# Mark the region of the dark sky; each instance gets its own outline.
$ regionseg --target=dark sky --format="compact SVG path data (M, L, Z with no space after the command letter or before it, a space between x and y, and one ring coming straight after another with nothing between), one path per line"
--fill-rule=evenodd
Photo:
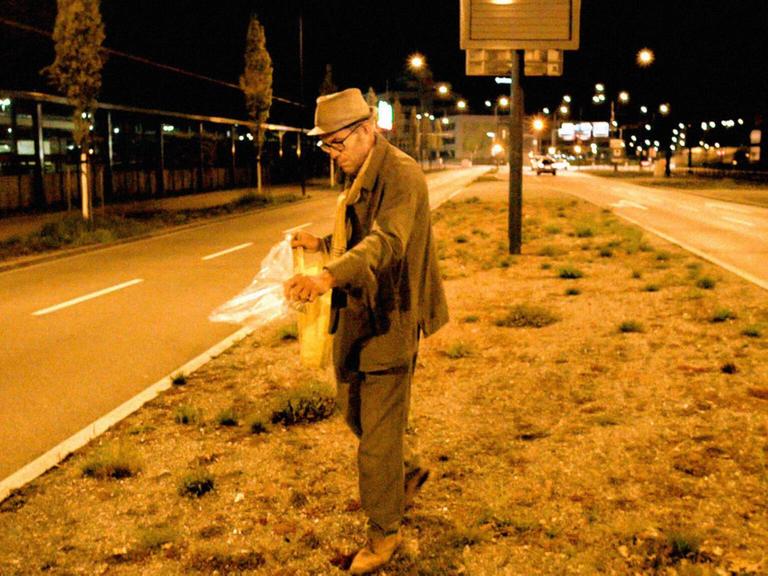
M300 100L298 23L301 5L304 13L304 100L312 105L327 62L333 66L335 84L383 91L387 85L395 89L405 72L406 57L416 49L426 55L435 80L450 82L455 91L467 98L473 111L484 111L483 102L505 92L490 79L465 77L464 52L459 49L459 0L219 0L102 0L102 9L109 47L234 83L243 67L242 57L249 14L256 11L266 29L268 46L274 62L274 93L281 97ZM566 92L574 97L574 110L586 119L607 114L590 102L595 82L604 82L609 93L629 90L633 106L669 101L678 117L687 120L715 120L742 116L749 122L768 107L768 0L582 0L580 51L567 52L563 78L524 78L527 111L555 105ZM102 101L237 117L245 115L241 95L233 89L153 69L115 57L105 67ZM53 91L37 73L53 56L52 40L0 25L0 87ZM0 0L0 16L48 30L53 28L56 0ZM655 51L656 63L641 71L635 64L635 53L646 45ZM277 102L273 108L273 121L294 122L293 108Z

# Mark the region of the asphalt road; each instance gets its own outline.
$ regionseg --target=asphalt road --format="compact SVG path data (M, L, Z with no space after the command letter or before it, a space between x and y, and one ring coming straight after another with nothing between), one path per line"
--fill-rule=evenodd
M6 477L238 330L237 326L211 323L207 318L212 309L235 295L251 281L268 249L282 238L285 230L302 225L318 235L331 232L335 194L318 194L310 200L88 253L0 273L0 480ZM488 167L437 172L428 176L433 204L452 196Z
M721 201L690 194L679 190L650 188L570 171L554 176L530 176L547 188L571 194L611 210L618 215L639 225L644 228L761 286L768 290L768 208Z

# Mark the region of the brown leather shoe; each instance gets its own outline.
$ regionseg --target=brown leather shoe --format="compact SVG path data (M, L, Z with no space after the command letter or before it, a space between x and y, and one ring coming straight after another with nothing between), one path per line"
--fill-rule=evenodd
M399 531L395 533L385 536L371 538L366 546L359 551L354 558L349 569L349 574L360 575L367 574L385 565L391 558L393 554L402 541L402 537Z
M418 492L429 477L430 473L429 469L417 467L411 470L406 474L404 492L404 505L406 509L411 507Z

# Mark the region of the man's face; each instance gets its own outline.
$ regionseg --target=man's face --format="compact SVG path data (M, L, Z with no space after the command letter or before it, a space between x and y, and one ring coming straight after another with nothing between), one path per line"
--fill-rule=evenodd
M363 164L372 144L372 129L369 121L364 121L333 133L323 138L321 148L335 160L343 172L348 175L353 175L357 173Z

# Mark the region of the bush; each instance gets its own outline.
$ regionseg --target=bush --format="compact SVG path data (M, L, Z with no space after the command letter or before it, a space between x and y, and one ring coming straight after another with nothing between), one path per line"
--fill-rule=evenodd
M613 256L613 252L610 248L606 247L603 248L599 250L599 256L605 258L609 258Z
M293 341L298 339L298 328L296 322L288 325L281 327L278 333L278 339L282 341Z
M466 323L475 323L479 321L479 317L476 315L468 315L461 320L461 322Z
M736 319L737 317L735 313L729 309L724 308L722 309L718 309L713 315L710 320L710 322L715 323L720 323L725 322L728 320Z
M570 288L566 289L565 294L567 296L575 296L581 294L581 290L577 288Z
M285 392L278 397L271 409L270 420L271 424L281 424L286 426L319 421L327 418L333 415L336 405L334 392L331 386L318 381L313 381L308 384Z
M103 479L109 478L118 479L134 476L140 471L141 467L140 461L135 451L121 443L117 446L113 445L108 445L99 449L85 461L81 468L83 475L96 478Z
M619 329L620 333L637 333L644 332L644 328L639 322L635 321L625 321L620 324Z
M558 269L558 276L563 279L577 279L583 277L583 272L576 268L572 266L566 266Z
M175 386L182 386L187 384L187 378L185 374L181 373L178 374L172 377L172 384Z
M496 320L494 325L502 327L526 327L541 328L552 324L558 321L559 317L555 314L541 307L523 304L512 307L505 316Z
M232 408L221 411L217 416L216 421L220 426L233 427L238 425L238 418L236 413Z
M698 279L696 283L696 286L703 289L714 289L715 285L716 285L716 281L710 277L705 276Z
M590 226L586 225L576 227L576 236L580 238L586 238L594 236L594 231Z
M643 290L647 292L658 292L661 288L656 284L651 283L644 286Z
M752 338L762 338L762 331L760 325L752 325L748 326L742 330L742 335Z
M202 413L200 409L189 405L182 405L177 407L174 416L175 423L186 425L200 423L202 417Z
M460 244L465 243L467 243L469 240L467 236L463 234L459 234L461 235L457 235L454 239L455 242Z
M178 537L178 533L172 526L166 525L161 525L141 529L139 533L138 542L140 549L147 551L155 551L161 549L164 545L175 541Z
M197 498L201 497L215 488L215 482L213 477L206 469L198 468L185 476L179 481L178 491L180 495L193 498Z
M462 341L458 341L451 345L444 353L448 358L453 359L458 359L471 356L473 353L472 347Z

